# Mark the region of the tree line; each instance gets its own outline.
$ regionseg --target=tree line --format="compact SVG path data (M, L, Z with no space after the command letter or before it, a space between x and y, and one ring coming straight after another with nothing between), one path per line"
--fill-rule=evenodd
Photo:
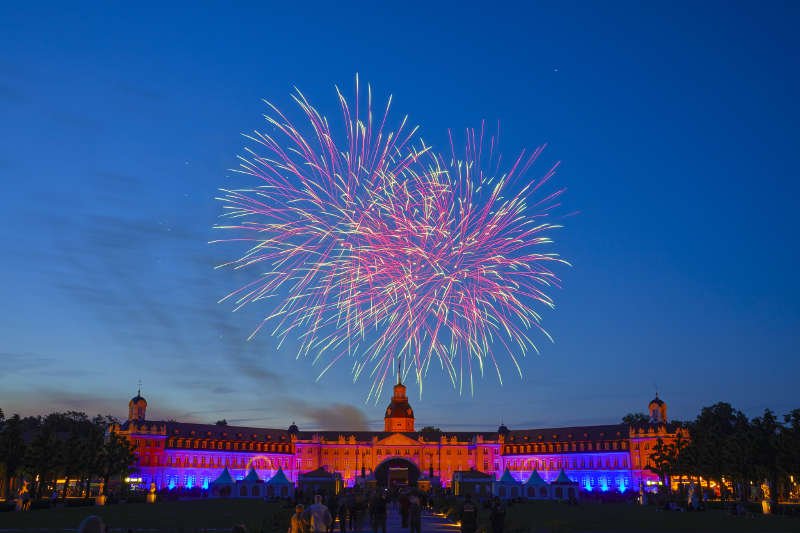
M800 479L800 409L796 409L780 418L768 408L761 416L750 418L724 401L702 409L694 421L680 423L688 432L688 438L681 435L673 442L658 440L651 455L650 470L659 475L667 488L666 479L673 476L685 476L690 480L698 481L700 477L719 483L722 498L737 498L745 502L751 497L751 487L759 487L766 482L771 500L785 499L798 488L796 484Z
M110 425L119 422L114 417L98 415L90 419L84 412L70 411L39 416L20 417L16 414L6 419L0 408L0 470L2 486L1 494L7 499L14 498L23 478L30 482L29 489L32 497L39 498L50 494L46 492L56 487L56 480L61 479L65 481L60 497L66 497L69 484L74 481L83 488L81 492L88 496L91 480L103 480L104 492L108 491L110 478L127 475L135 460L134 447L128 440L108 431Z

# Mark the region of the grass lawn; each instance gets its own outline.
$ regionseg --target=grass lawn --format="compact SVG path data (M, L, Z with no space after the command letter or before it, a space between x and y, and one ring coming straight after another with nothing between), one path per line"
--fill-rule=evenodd
M607 532L666 533L693 532L714 533L800 533L800 517L769 516L737 517L722 511L689 512L669 512L659 511L654 508L625 504L608 504L584 503L576 507L554 502L527 502L508 507L505 533L548 531L554 533L558 532L593 533Z
M35 510L23 513L15 512L0 513L0 530L31 529L49 529L53 530L76 529L84 517L93 514L100 516L112 529L156 529L164 531L183 531L191 533L198 529L221 529L229 532L235 523L244 523L250 532L270 532L274 530L284 533L288 527L288 517L292 514L292 509L285 509L279 504L253 500L212 500L161 502L154 505L142 503L119 504L100 507L84 507Z

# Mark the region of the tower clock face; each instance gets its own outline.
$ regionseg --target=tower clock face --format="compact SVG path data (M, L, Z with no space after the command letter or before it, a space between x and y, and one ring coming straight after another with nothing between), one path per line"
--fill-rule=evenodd
M389 408L387 408L387 415L390 415L391 413L391 409Z

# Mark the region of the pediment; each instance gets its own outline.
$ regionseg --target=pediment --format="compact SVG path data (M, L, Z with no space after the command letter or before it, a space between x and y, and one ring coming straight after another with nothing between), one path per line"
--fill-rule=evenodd
M383 439L378 441L377 445L390 446L412 446L421 445L420 441L409 437L401 433L394 433Z

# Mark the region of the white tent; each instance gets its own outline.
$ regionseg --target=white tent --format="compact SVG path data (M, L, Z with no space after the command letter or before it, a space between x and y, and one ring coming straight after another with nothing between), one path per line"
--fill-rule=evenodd
M227 497L232 494L235 484L226 466L219 477L210 483L210 493L211 497Z
M264 496L264 484L253 467L251 466L250 470L245 478L237 483L236 497L260 498Z
M507 467L500 479L500 480L493 482L492 486L493 490L493 495L503 499L513 499L522 496L522 488L521 483L516 480L510 473Z
M560 472L558 477L550 485L552 499L561 500L568 500L571 498L577 499L578 495L578 483L572 480L568 477L563 469Z
M537 470L534 470L531 474L531 476L523 486L523 495L529 499L550 499L550 491L547 482L539 475Z
M270 497L291 498L294 493L294 485L288 480L280 467L276 473L271 479L266 482L266 496Z

